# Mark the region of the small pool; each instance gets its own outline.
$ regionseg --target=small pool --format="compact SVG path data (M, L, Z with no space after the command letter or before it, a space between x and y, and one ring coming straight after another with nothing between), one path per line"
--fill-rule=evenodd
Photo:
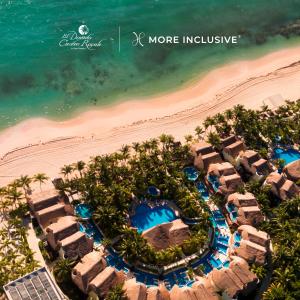
M211 184L215 192L217 191L220 185L218 177L214 175L209 175L208 178L208 180Z
M178 219L177 218L173 210L169 207L165 205L159 206L157 206L153 208L150 207L146 204L140 204L140 205L136 207L135 214L135 215L131 217L131 224L132 226L137 228L139 233L140 233L159 224L170 222L176 219Z
M94 242L96 245L100 245L103 239L103 237L102 235L96 226L92 221L89 221L89 222L85 224L79 223L80 227L80 231L84 233L89 237L93 237L94 241Z
M223 267L228 268L229 268L230 262L229 261L225 261L227 262L223 263Z
M158 197L160 194L160 190L154 186L150 186L147 191L149 195L150 194L151 196Z
M83 219L90 219L92 216L92 211L91 207L87 204L79 204L75 206L75 211L76 215L77 215Z
M226 204L226 208L229 213L230 217L232 221L236 221L237 217L237 212L236 208L234 204L230 203L231 204Z
M284 160L284 164L286 165L292 162L300 159L300 152L294 149L288 149L276 148L273 150L274 152L273 158L276 159L282 159Z
M237 232L235 232L234 235L234 248L236 248L240 246L241 239L242 239L240 234Z
M208 259L208 263L214 268L220 269L222 267L222 263L220 259L219 258L215 258L213 255Z
M209 200L209 194L208 190L203 182L198 182L196 185L197 188L202 197L205 201Z
M216 251L217 250L222 253L226 255L227 254L228 246L222 245L224 244L217 243L216 247Z
M188 179L188 180L192 181L196 181L199 175L199 174L196 168L194 167L185 167L183 170L185 174Z

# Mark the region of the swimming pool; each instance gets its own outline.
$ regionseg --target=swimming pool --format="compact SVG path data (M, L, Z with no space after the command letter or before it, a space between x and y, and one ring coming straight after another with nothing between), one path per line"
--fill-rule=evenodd
M91 207L87 204L82 203L84 204L79 204L75 206L75 211L76 215L77 215L83 219L90 219L92 216L92 211Z
M149 186L147 191L149 195L150 194L152 196L156 197L160 195L160 190L154 186Z
M169 207L165 205L159 206L157 206L153 208L150 207L146 204L140 204L140 205L136 207L135 214L135 215L130 218L132 226L137 228L139 233L140 233L159 224L160 224L173 221L173 220L178 219L177 218L173 210Z
M299 160L300 158L300 152L294 149L288 149L276 148L272 151L274 151L273 158L276 159L283 159L285 165L290 163L296 160Z
M90 221L85 224L79 223L80 229L80 231L84 233L89 237L93 237L94 241L94 242L96 245L100 245L103 239L103 237L102 235L96 226L93 222L94 221Z
M194 167L185 167L183 170L188 179L188 180L192 181L196 181L199 175L199 174L196 168Z
M226 208L229 213L230 217L232 221L236 221L237 217L237 212L236 208L234 204L230 203L231 204L226 204Z
M197 188L202 197L205 201L209 200L209 194L208 190L203 182L198 182L196 185Z
M218 177L214 175L209 175L208 177L208 181L211 183L213 188L215 192L217 191L220 185Z
M220 259L219 258L215 258L213 255L208 258L208 263L214 268L220 269L222 267L222 263Z

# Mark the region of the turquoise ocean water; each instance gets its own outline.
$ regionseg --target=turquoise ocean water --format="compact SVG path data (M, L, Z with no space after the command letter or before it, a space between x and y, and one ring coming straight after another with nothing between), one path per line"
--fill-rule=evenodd
M59 120L71 117L80 111L111 104L117 101L124 101L133 97L143 97L176 89L196 77L216 67L234 60L254 58L279 48L300 44L299 36L288 29L300 19L300 0L186 0L182 1L174 0L75 0L0 0L0 23L1 27L0 60L0 130L12 125L29 117L38 116ZM142 47L132 46L133 32L143 32L148 35L241 35L238 45L146 45ZM104 39L103 46L92 51L60 47L59 43L65 33L72 31L78 32L78 27L83 24L87 26L95 41Z

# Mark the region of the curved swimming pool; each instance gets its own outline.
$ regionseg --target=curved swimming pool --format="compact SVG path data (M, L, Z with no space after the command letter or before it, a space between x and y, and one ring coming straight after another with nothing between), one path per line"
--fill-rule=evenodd
M140 233L148 229L160 224L173 221L173 220L178 219L177 218L174 212L171 208L166 205L157 206L153 208L152 208L146 204L141 204L137 206L135 210L135 214L130 218L131 224L132 226L137 228L138 232Z
M274 151L273 158L276 159L282 159L284 160L284 164L286 165L292 162L300 159L300 152L296 150L291 148L289 149L276 148L272 151Z
M183 169L184 173L188 179L188 180L192 181L196 181L199 175L199 174L196 168L191 166L192 167L186 167Z

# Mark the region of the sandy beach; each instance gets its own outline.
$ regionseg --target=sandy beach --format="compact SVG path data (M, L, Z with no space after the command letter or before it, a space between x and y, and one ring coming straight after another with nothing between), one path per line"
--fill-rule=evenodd
M52 177L57 175L61 166L80 160L88 160L90 156L107 153L119 149L122 145L155 137L163 133L173 134L177 139L182 139L186 134L193 133L194 128L198 125L208 116L225 110L237 104L242 104L249 108L258 108L263 104L267 104L272 109L283 103L284 99L295 100L300 98L300 47L275 52L255 60L237 62L212 71L202 78L191 82L185 87L175 92L142 100L136 99L102 109L83 113L73 119L61 122L55 122L41 118L29 119L0 133L0 186L4 185L23 174L33 175L38 172L44 172Z

